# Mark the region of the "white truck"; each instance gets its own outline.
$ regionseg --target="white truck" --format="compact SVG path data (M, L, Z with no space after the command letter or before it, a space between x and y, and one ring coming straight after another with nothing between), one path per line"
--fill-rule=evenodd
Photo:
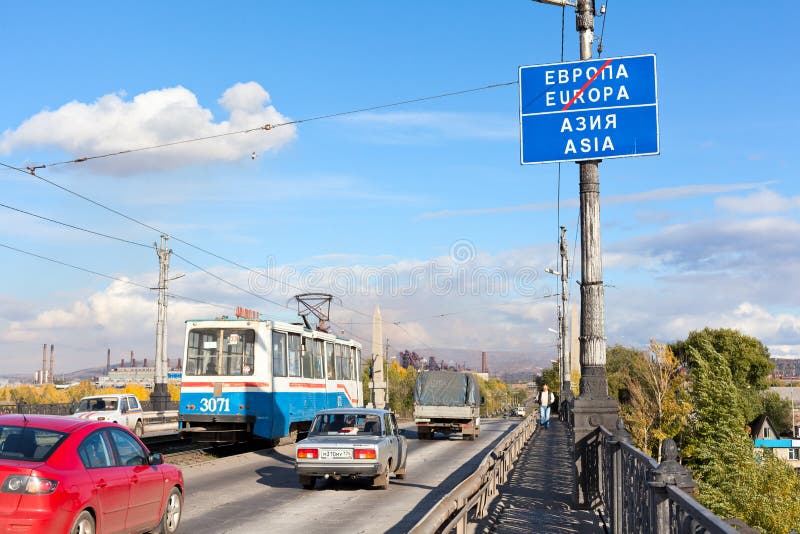
M432 439L435 432L446 434L461 433L464 439L475 440L480 433L480 393L476 376L470 372L448 371L424 371L419 374L414 387L414 418L419 439Z

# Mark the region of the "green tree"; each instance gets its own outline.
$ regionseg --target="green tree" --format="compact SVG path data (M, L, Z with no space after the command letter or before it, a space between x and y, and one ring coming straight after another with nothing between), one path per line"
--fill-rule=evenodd
M693 422L687 435L683 454L699 486L698 501L720 517L738 517L751 526L762 529L766 532L785 532L800 525L800 482L785 462L777 463L768 452L760 454L758 462L754 453L753 443L745 429L745 416L740 407L739 390L735 383L725 357L716 351L710 340L706 339L686 348L686 355L692 360L692 396L695 408Z
M761 414L762 406L760 400L759 393L768 387L770 374L775 366L769 359L769 351L759 340L733 329L714 329L706 328L701 331L692 331L685 341L676 343L672 348L678 358L694 368L693 354L703 354L702 348L707 344L722 358L722 364L726 365L730 371L732 382L739 391L737 401L747 421L751 421ZM689 348L694 348L696 352L691 352Z
M537 377L536 384L537 382L537 388L541 391L542 386L547 383L548 389L555 395L560 395L560 367L557 361L554 361L550 369L543 369L541 377Z
M769 391L763 393L761 397L763 413L766 414L779 436L790 435L792 431L792 404L789 399L785 399L775 392Z
M632 375L639 376L637 370L642 360L642 351L617 344L607 349L606 354L606 370L608 383L609 395L617 399L621 403L629 402L629 396L628 385Z
M625 389L628 394L628 401L621 404L622 417L628 422L636 446L652 455L660 462L661 443L666 439L675 437L685 425L692 406L689 400L688 381L680 363L667 345L652 340L647 352L628 353L629 374L625 381Z

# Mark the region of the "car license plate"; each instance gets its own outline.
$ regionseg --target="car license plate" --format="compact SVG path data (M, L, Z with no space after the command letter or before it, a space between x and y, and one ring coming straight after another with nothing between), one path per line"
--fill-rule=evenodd
M352 449L320 449L320 459L352 459Z

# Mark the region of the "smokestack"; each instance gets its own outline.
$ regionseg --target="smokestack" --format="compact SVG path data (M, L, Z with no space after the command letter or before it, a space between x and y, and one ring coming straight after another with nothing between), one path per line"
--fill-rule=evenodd
M178 358L177 363L177 367L178 369L182 369L182 359L180 358Z
M124 362L124 358L121 358L121 363L120 367L123 368L125 367Z
M146 358L144 358L143 364L143 368L144 366L146 369L148 363L148 359Z
M48 382L50 383L54 383L54 346L55 345L51 344L50 349L50 359L49 378Z
M46 366L46 361L47 345L46 342L43 346L42 364L41 371L39 377L38 384L43 384L47 367Z
M106 376L108 376L110 372L111 367L110 369L111 362L110 364L111 352L109 347L107 350L107 361Z
M482 352L482 373L488 373L487 358L486 352Z
M136 366L136 363L133 350L131 350L130 353L131 366L132 368Z

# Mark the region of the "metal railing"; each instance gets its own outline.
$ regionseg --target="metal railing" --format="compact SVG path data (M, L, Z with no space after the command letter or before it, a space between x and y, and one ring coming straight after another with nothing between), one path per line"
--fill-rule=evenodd
M623 420L618 418L616 431L612 433L601 425L575 445L576 465L580 466L578 474L578 490L584 498L583 502L601 513L612 534L629 533L730 534L739 532L695 500L692 495L697 487L688 469L677 462L677 446L671 438L662 443L662 463L658 462L631 444L631 435L625 430Z
M507 436L483 459L475 473L468 477L436 504L411 530L411 534L423 534L439 532L449 532L455 529L458 534L466 532L467 523L470 518L470 512L474 509L473 519L482 519L487 515L489 505L497 492L497 486L506 482L508 474L536 428L536 418L529 416Z
M74 402L66 403L40 404L30 404L21 402L15 403L0 404L0 414L19 414L58 415L71 415L78 404ZM143 412L152 412L152 401L148 400L140 402ZM167 411L177 411L179 408L179 401L167 401Z

